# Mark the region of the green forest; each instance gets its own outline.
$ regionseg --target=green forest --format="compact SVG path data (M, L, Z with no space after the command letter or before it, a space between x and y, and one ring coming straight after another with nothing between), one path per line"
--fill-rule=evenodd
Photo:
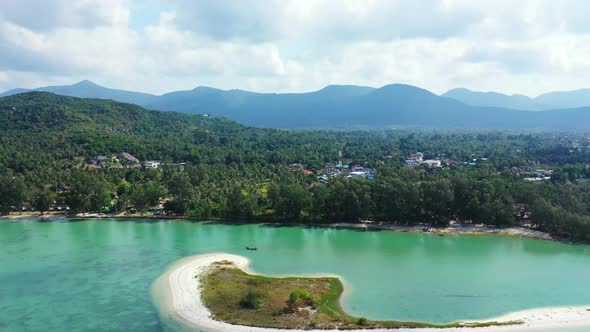
M95 212L110 214L134 213L185 216L203 220L218 218L244 222L270 221L284 223L321 223L375 221L406 225L421 223L444 227L454 221L503 227L522 224L574 241L590 242L590 141L584 133L572 133L442 130L410 128L395 128L379 130L326 130L292 131L246 127L225 118L146 110L138 106L105 100L65 97L43 92L33 92L0 98L0 213L5 214L32 210L46 212L67 205L70 213ZM374 178L350 177L346 171L323 178L319 176L339 163L339 148L342 152L343 169L353 165L373 170ZM443 167L407 167L406 158L420 152L425 158L443 161ZM162 165L156 169L145 169L145 161L158 161ZM139 162L120 157L123 152L133 155ZM547 178L536 178L541 170L551 172Z

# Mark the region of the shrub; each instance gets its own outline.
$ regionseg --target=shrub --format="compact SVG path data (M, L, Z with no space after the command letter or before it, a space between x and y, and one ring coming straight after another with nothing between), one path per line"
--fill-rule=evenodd
M260 294L249 290L247 294L240 300L240 305L242 308L251 309L257 309L261 307L262 301L263 296Z
M289 298L287 302L287 308L285 308L285 312L294 312L297 307L305 305L310 307L315 308L315 302L310 292L304 289L297 289L290 293Z
M306 290L302 289L297 289L290 293L289 301L289 305L290 304L295 306L303 303L311 305L313 302L310 292Z
M362 326L366 325L367 323L367 319L363 317L359 318L358 319L356 322L357 325Z

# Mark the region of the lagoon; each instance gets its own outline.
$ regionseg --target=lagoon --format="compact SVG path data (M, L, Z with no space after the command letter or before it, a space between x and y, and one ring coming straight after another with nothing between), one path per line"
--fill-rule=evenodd
M161 319L150 295L150 286L169 265L182 257L209 252L225 252L246 256L252 260L252 269L261 273L275 275L294 275L324 273L343 276L346 289L342 305L351 314L376 319L397 319L440 323L469 319L482 320L513 311L546 306L590 305L590 289L586 286L590 277L590 247L538 240L486 235L445 235L387 232L369 232L320 228L278 227L259 225L231 225L177 221L66 220L47 222L23 221L0 223L0 331L85 331L98 330L121 331L158 331L171 329L169 323ZM258 251L246 251L244 246L257 246Z

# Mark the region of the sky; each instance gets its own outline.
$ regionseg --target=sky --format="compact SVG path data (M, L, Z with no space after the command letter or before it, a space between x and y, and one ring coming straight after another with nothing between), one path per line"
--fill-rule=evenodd
M588 19L590 1L579 0L264 0L0 0L0 92L17 87L30 88L52 85L70 84L86 79L105 86L157 94L203 86L264 92L300 92L316 90L330 84L351 84L378 87L393 83L413 84L439 94L457 86L476 90L537 95L547 91L570 90L590 87L590 26Z

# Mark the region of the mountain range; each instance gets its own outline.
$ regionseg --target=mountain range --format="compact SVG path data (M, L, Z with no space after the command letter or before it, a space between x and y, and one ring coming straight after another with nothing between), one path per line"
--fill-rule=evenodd
M135 104L154 110L223 116L251 126L281 128L331 128L412 126L446 128L547 129L570 130L581 130L590 129L590 107L579 107L590 104L590 90L550 93L534 98L518 95L509 96L497 93L474 92L466 89L454 89L440 96L415 86L394 84L378 88L344 85L331 85L317 91L306 93L258 93L241 90L223 90L207 87L198 87L192 90L174 92L158 95L105 88L89 81L83 81L72 85L39 88L34 90L75 97L106 99ZM33 91L24 89L16 89L1 93L0 97ZM530 110L547 110L542 112L530 112Z
M533 98L523 95L517 94L509 95L496 92L485 92L473 91L463 88L453 89L440 96L455 99L469 105L476 106L496 107L529 110L546 110L583 107L590 106L590 89L582 89L571 91L549 92Z

